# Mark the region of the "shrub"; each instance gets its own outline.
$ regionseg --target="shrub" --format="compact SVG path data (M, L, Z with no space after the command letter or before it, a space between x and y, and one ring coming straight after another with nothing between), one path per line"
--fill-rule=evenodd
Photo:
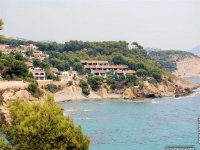
M152 84L156 84L157 82L154 78L150 78L149 80L148 78L148 82Z
M130 86L129 87L133 86L137 86L139 83L138 78L134 75L127 75L126 78L126 85Z
M11 80L11 76L10 75L6 75L5 78L6 80L10 81Z
M84 69L82 64L80 62L76 62L75 64L74 62L74 68L79 74L83 74Z
M110 88L113 90L116 89L116 83L112 84L111 84Z
M69 86L73 85L73 81L68 81L67 84Z
M84 80L80 79L79 83L80 81L80 86L82 89L82 93L85 95L89 95L90 93L89 86L88 85Z
M169 76L168 81L172 83L173 81L171 77L170 78Z
M88 77L88 83L95 92L99 87L100 89L100 85L101 86L103 82L103 78L102 77L98 77L97 76L93 77Z
M28 150L32 149L37 150L48 150L52 149L56 150L64 150L68 149L73 150L89 150L89 138L85 135L84 135L80 126L75 126L72 120L68 117L64 116L61 108L55 103L53 99L49 97L44 103L23 101L18 100L9 104L9 108L11 116L11 122L9 125L3 126L4 137L1 133L0 144L0 149L13 150Z
M58 91L62 89L58 86L54 84L48 84L45 86L45 90L46 89L51 92L54 93L58 92Z
M138 69L137 72L137 76L140 77L145 77L149 74L148 73L146 70L142 69Z
M84 86L83 88L82 86L82 90L83 94L88 95L90 94L90 92L89 88Z
M36 83L30 83L28 86L27 90L30 92L33 97L37 97L38 98L41 94L41 93Z
M157 72L153 72L152 75L152 76L157 82L161 82L162 80L161 74Z

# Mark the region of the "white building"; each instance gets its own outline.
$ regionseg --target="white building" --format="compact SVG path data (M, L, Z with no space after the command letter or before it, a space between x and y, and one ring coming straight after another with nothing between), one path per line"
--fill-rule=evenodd
M71 81L77 78L78 78L77 71L71 70L69 71L65 71L61 72L60 79L62 81Z
M46 80L46 75L44 69L38 67L36 68L31 68L30 70L33 74L34 78L37 80Z

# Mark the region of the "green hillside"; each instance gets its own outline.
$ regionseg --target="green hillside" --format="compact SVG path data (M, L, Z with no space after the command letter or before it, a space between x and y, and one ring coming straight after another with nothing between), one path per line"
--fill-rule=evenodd
M117 64L128 65L129 69L136 70L139 76L146 77L151 77L158 81L161 81L163 74L170 74L153 60L142 47L142 46L135 42L136 48L130 49L128 47L128 43L124 41L114 41L94 42L72 41L65 42L64 44L54 42L48 43L42 42L26 41L12 40L8 39L0 40L0 43L4 44L8 44L12 47L16 47L22 45L35 44L38 48L40 50L48 54L49 54L49 58L44 60L45 61L40 62L40 67L47 68L51 66L58 68L61 71L70 69L70 67L74 67L79 73L84 74L83 68L80 63L81 60L108 60L112 64Z
M183 59L187 57L199 57L190 52L184 51L168 50L161 50L159 51L152 51L148 53L151 58L156 60L157 63L162 67L167 69L171 71L175 71L177 69L176 62L177 61Z

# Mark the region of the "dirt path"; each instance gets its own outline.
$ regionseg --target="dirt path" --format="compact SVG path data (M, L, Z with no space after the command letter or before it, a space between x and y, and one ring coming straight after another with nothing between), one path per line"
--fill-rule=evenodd
M19 88L23 89L27 87L28 86L28 82L18 81L0 81L0 90L3 90L9 88Z

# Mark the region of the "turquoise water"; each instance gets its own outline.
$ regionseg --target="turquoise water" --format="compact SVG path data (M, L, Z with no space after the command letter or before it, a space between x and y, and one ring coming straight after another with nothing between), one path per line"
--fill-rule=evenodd
M137 103L129 101L119 100L96 100L72 102L64 102L60 103L63 108L66 115L69 113L77 125L81 125L85 134L89 135L91 139L90 150L164 150L166 146L193 146L197 149L200 149L200 144L198 144L198 118L200 115L200 90L197 90L196 94L186 97L177 99L170 97L151 100L150 102L141 102Z

